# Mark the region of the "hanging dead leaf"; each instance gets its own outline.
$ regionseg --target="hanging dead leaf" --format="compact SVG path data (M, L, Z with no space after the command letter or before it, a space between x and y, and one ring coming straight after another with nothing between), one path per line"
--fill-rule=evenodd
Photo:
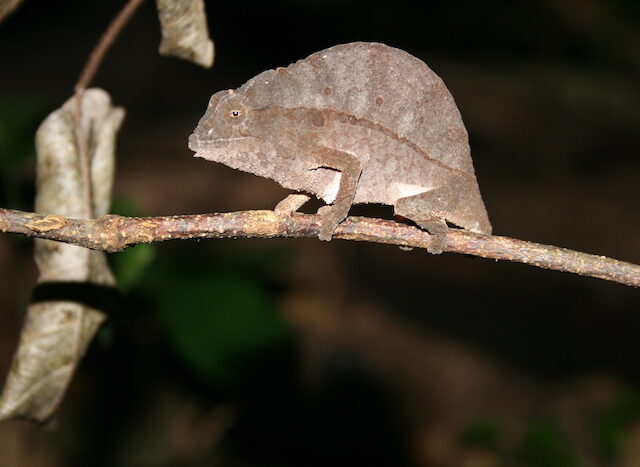
M159 50L160 54L173 56L193 62L207 68L212 66L214 58L214 45L209 35L204 4L203 0L157 0L157 6L162 32L162 39Z
M22 416L41 421L47 419L58 406L64 394L79 360L83 354L89 341L104 320L104 315L99 311L85 307L75 302L52 301L30 305L25 323L21 333L20 342L3 395L0 413L1 419Z
M49 115L41 125L36 135L36 144L38 153L36 211L42 214L55 214L73 218L84 218L104 215L108 211L114 172L116 134L124 117L124 110L112 107L109 95L101 89L89 89L83 94L80 133L84 139L90 158L93 212L88 212L83 197L84 192L82 174L75 136L75 98L70 99L58 110ZM102 312L77 302L50 300L29 305L19 345L0 402L0 419L22 416L42 421L52 415L63 397L75 369L93 336L105 318ZM46 240L36 240L35 257L40 274L38 283L67 282L113 286L115 281L106 261L104 253Z

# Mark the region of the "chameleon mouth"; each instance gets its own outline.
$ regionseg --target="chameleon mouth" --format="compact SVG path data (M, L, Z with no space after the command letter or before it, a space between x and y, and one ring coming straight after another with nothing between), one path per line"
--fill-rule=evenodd
M189 137L188 141L188 145L189 149L197 153L200 145L199 137L195 134L191 134Z
M227 162L236 158L238 154L245 153L251 154L260 151L264 146L262 142L257 138L250 136L237 136L226 138L220 138L210 139L198 137L194 134L189 137L189 148L196 153L193 157L201 157L207 159L212 159L212 154L216 154L216 160Z
M190 135L188 142L188 146L192 151L197 152L209 149L225 149L231 146L242 147L256 139L256 138L248 136L241 136L226 138L202 138L195 134Z

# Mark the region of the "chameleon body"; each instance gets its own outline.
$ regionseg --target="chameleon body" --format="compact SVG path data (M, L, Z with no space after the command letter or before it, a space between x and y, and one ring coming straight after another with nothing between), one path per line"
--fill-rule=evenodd
M335 228L346 216L351 205L358 203L378 203L392 205L396 214L411 220L434 236L429 251L439 254L442 250L447 230L447 221L474 232L490 234L491 228L474 173L467 133L453 98L440 78L419 59L401 50L377 43L356 42L332 47L316 53L285 68L265 71L250 80L237 90L220 91L212 96L205 113L189 140L189 147L200 157L267 178L297 192L281 202L275 210L292 213L314 194L329 204L320 209L321 219L320 239L329 240Z

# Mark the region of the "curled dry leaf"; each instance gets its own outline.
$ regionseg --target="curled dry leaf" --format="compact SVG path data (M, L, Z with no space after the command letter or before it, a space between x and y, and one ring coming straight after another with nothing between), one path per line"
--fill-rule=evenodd
M209 35L204 4L203 0L157 0L158 13L162 31L162 39L159 51L161 55L169 55L193 62L207 68L212 66L214 58L214 45Z
M101 89L89 89L83 95L80 129L91 159L92 204L94 212L88 213L82 198L84 192L82 174L75 136L74 97L45 119L36 133L36 144L38 153L36 211L42 214L55 214L73 218L83 218L105 215L108 211L113 179L115 154L114 150L116 134L124 117L123 109L112 107L109 95ZM0 402L0 419L22 416L42 421L52 415L62 398L77 365L93 336L106 317L102 312L77 302L56 300L48 300L29 305L19 345ZM114 279L103 253L47 240L36 240L35 257L40 274L38 283L67 282L88 283L106 286L114 286Z
M0 23L2 23L6 17L14 11L20 4L23 0L0 0Z
M48 301L29 305L27 317L21 333L20 343L4 390L0 413L1 419L21 416L41 421L46 420L58 406L66 390L74 370L88 343L105 318L100 311L90 309L74 302L58 301Z

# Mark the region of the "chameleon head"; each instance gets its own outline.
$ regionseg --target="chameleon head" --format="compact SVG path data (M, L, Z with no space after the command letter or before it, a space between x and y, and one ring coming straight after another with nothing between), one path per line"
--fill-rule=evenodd
M222 147L227 145L231 142L250 135L246 131L246 125L248 114L248 109L244 103L244 99L231 90L227 91L221 91L213 95L210 100L205 113L199 122L197 127L189 139L189 148L197 152L214 144Z
M201 157L208 160L222 163L233 168L251 172L263 176L270 176L273 169L268 162L268 155L273 152L269 145L260 139L252 136L250 129L251 111L244 98L233 90L218 92L211 97L206 111L193 133L189 138L189 148L196 152L195 157Z

